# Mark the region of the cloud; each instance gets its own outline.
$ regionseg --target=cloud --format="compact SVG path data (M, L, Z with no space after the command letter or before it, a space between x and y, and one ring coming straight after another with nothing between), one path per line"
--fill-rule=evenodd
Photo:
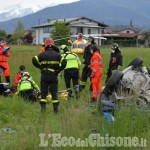
M29 4L32 5L30 4L35 5L46 5L57 4L68 3L78 1L80 0L41 0L43 1L39 0L41 1L33 0L27 0L23 1L19 0L11 0L7 1L5 0L1 0L1 8L6 7L12 7L10 6L15 5L19 3L25 4ZM1 14L1 10L0 8L0 12Z

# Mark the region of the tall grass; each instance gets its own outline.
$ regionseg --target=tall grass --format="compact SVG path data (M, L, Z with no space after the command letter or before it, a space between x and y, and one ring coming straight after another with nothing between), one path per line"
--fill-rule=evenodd
M145 149L138 147L134 148L114 147L109 148L89 147L75 147L57 148L51 147L52 139L48 139L49 144L50 145L46 148L39 147L40 142L40 138L39 134L44 132L47 136L49 132L50 133L60 133L64 136L68 137L72 136L76 138L86 139L93 132L99 133L104 136L107 134L110 136L118 137L119 136L125 137L129 136L133 137L135 136L139 138L147 138L147 145L146 150L150 150L150 113L146 112L142 109L137 110L136 106L133 103L132 107L127 107L123 106L118 109L115 113L115 122L108 124L105 119L105 118L101 116L100 112L97 112L97 105L93 106L90 104L90 100L91 94L89 90L89 80L88 82L85 91L83 91L79 100L65 101L60 99L59 114L57 115L53 113L52 103L47 103L47 111L45 114L41 114L40 107L38 103L31 104L26 102L22 99L16 96L10 97L0 97L0 130L4 128L10 128L16 132L12 133L4 132L0 134L0 150L40 150L45 149L52 150L63 149L68 150L72 149L74 150L78 149L82 150L86 149L93 150L91 149L98 150L102 149L107 150L117 149L121 150L128 149ZM37 46L12 46L10 50L11 50L11 55L9 59L9 63L11 71L11 79L12 83L15 75L18 71L19 66L23 63L26 67L26 70L29 71L35 81L39 84L40 82L40 71L33 66L31 61L32 57L38 54L41 48ZM144 59L144 64L149 68L150 49L128 48L122 48L123 57L124 63L123 68L125 68L135 57L140 56ZM107 70L110 54L110 50L105 48L101 48L101 54L103 59L104 67L104 74L102 80L102 86L104 83L106 76L105 74ZM58 77L59 79L59 89L65 89L64 80ZM82 58L82 55L79 56Z

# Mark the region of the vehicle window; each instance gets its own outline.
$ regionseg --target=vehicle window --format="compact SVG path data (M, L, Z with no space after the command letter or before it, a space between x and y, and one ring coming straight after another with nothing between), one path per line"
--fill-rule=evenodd
M73 48L77 48L77 44L73 44L72 47Z
M84 49L82 48L84 48L84 44L78 44L78 48Z

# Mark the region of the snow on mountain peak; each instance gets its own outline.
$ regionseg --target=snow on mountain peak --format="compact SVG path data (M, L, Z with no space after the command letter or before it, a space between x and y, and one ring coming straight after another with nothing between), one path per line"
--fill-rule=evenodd
M10 19L22 17L27 15L30 14L34 13L47 7L50 7L65 3L69 3L77 1L80 1L78 0L61 0L63 1L59 0L57 1L53 0L49 0L51 1L49 2L46 0L44 0L40 3L35 3L34 0L32 1L34 2L29 3L25 2L27 3L20 3L13 5L5 7L1 7L0 10L0 22L10 20Z

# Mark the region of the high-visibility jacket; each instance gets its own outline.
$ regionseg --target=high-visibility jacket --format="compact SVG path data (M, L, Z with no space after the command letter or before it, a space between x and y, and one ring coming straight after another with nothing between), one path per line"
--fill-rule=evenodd
M10 55L10 52L9 51L6 53L5 54L2 52L3 50L6 46L5 44L4 46L0 46L0 62L6 62L7 61L7 57L11 56Z
M99 52L96 51L93 55L90 62L90 66L92 73L90 74L94 76L97 72L101 71L103 66L102 61L101 54L100 56Z
M78 56L75 54L71 52L67 52L61 56L63 57L63 58L67 60L67 64L65 68L65 69L76 68L80 68L81 64L81 62Z
M36 89L38 93L40 90L38 86L32 79L32 77L25 77L27 76L23 77L22 78L18 84L18 85L17 89L19 94L20 91L24 91L32 89Z

